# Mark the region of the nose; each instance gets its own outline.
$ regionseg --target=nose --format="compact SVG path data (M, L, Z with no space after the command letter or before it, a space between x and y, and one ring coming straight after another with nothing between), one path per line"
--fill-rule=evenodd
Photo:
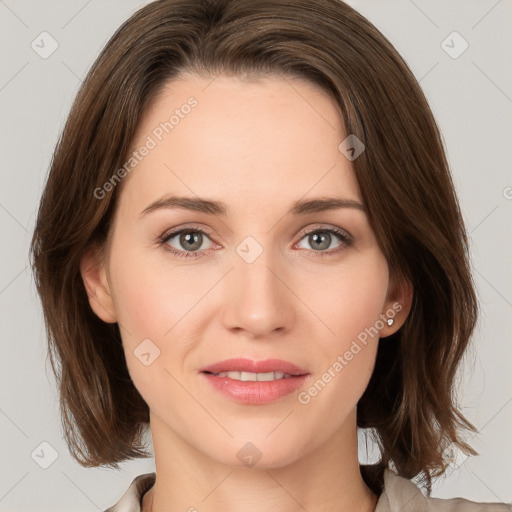
M245 258L243 251L234 255L233 268L225 280L223 318L224 326L231 331L245 332L250 338L269 338L278 333L282 334L290 329L296 319L296 307L299 302L294 293L292 279L283 259L279 259L278 253L265 249L252 262L250 258Z

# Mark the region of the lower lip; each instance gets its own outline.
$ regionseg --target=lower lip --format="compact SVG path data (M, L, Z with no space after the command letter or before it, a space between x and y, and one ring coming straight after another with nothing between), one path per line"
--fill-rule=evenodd
M222 393L238 402L257 405L270 403L292 393L302 386L309 375L293 376L289 378L270 381L242 381L224 377L219 377L209 373L201 372L213 387Z

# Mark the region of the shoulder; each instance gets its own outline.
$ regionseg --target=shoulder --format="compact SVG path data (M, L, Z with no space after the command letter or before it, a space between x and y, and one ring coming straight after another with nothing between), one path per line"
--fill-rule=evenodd
M115 505L108 508L103 512L141 512L141 500L145 492L146 492L154 485L156 478L156 473L150 473L142 474L134 478L129 487Z
M410 480L399 476L390 469L386 469L384 473L384 488L379 498L375 512L475 512L479 511L486 512L512 512L512 508L506 504L497 502L487 503L474 502L460 497L449 499L433 498L429 498L425 496L419 487Z

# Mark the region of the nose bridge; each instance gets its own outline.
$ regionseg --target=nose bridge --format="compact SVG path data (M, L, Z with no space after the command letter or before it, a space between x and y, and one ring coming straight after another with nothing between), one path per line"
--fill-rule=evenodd
M271 301L276 299L275 295L280 292L276 289L279 285L275 276L271 270L276 266L276 252L269 245L270 236L266 236L260 235L258 240L253 236L246 237L236 248L237 259L235 261L235 272L240 285L240 292L242 296L248 297L252 295L259 301Z
M227 315L229 325L249 331L254 335L264 335L277 328L285 327L289 320L289 302L291 297L286 296L288 292L282 281L286 281L285 277L278 275L282 272L276 269L281 268L278 252L267 246L271 236L262 236L258 239L254 236L248 236L235 248L234 267L231 273L232 285Z

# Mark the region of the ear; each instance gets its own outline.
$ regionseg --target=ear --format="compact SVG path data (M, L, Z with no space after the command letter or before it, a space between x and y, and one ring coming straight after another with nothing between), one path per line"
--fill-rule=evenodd
M384 326L380 331L379 337L384 338L398 331L404 323L411 309L413 296L413 287L411 283L404 278L398 278L390 277L390 283L388 288L388 292L384 308L380 317L384 321ZM388 325L387 320L392 319L392 325Z
M107 323L113 323L117 322L117 318L107 277L104 262L99 248L95 246L88 250L82 258L80 265L80 270L91 308L100 319Z

